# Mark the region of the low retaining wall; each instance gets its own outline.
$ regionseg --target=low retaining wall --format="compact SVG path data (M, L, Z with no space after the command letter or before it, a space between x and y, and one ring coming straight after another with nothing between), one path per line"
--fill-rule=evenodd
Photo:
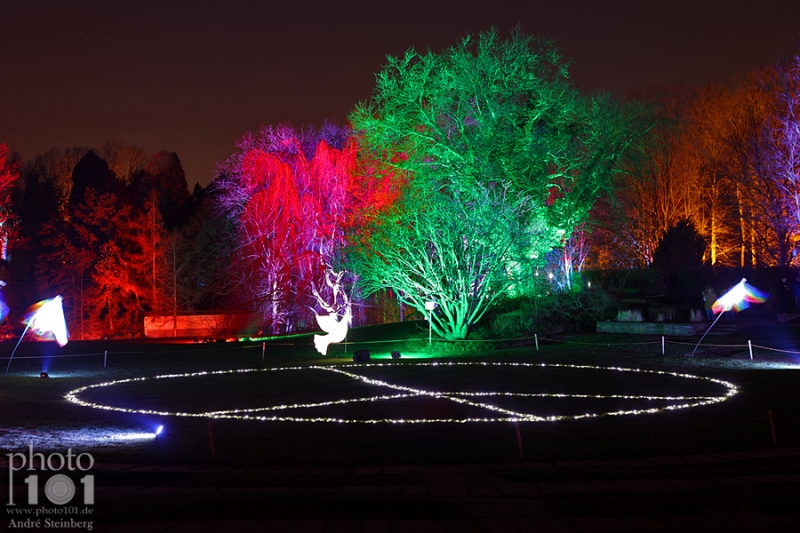
M177 315L177 325L172 316L144 316L144 323L145 337L152 338L187 337L210 338L217 337L249 335L255 333L258 316L251 314L209 314L207 315Z
M654 322L627 322L605 321L596 323L596 329L598 333L640 334L659 335L687 336L691 336L705 329L705 323L676 323Z

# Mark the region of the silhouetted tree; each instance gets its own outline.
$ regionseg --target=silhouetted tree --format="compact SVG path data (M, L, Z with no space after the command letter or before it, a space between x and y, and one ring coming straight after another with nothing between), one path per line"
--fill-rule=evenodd
M190 195L184 171L176 152L160 151L148 160L141 171L134 177L133 186L136 192L137 201L141 206L153 191L155 192L157 203L165 228L171 229L184 222L188 217L190 205Z
M701 267L704 261L704 255L706 244L702 237L696 229L692 222L684 219L679 221L664 233L659 242L658 246L654 252L652 264L653 268L662 268L668 270L674 270Z
M72 174L72 186L69 197L69 204L76 205L83 201L85 191L89 188L93 189L96 194L101 194L111 193L117 195L122 191L122 184L110 170L108 164L93 151L95 150L90 150L81 159L74 168Z

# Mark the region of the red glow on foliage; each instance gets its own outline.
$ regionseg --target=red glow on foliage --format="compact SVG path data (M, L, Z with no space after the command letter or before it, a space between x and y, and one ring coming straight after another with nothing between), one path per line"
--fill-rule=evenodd
M21 165L18 161L13 163L8 160L8 147L4 144L0 144L0 259L7 260L9 242L17 237L16 227L13 223L13 216L11 212L11 196L18 177L18 171Z
M564 197L563 191L557 186L550 186L548 193L548 197L545 201L545 205L549 207L553 205L559 199Z

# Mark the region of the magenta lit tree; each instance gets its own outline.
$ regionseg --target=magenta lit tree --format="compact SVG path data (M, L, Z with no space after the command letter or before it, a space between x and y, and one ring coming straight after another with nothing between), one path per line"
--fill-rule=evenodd
M359 177L356 143L332 128L316 133L316 145L308 139L315 137L307 131L299 133L288 127L264 129L259 137L248 135L240 142L241 152L234 155L226 165L227 176L215 183L219 206L238 226L238 244L232 259L232 274L249 302L263 314L264 322L275 332L313 327L313 309L319 308L315 290L326 302L334 299L325 280L339 262L352 231L370 212L393 200L390 180Z
M800 56L796 55L790 59L779 63L776 69L774 77L766 80L765 88L772 97L773 106L763 128L766 167L764 172L779 190L781 201L780 210L787 215L787 221L790 225L790 233L796 237L800 232ZM780 259L788 263L789 250L781 250ZM786 249L792 246L787 243Z

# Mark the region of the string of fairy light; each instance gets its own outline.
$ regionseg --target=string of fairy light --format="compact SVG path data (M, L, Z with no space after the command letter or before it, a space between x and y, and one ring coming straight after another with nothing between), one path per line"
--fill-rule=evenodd
M646 395L487 391L437 391L403 385L369 377L350 371L355 368L391 371L399 364L374 363L339 367L314 365L286 367L239 369L183 373L121 379L89 385L72 390L65 395L66 400L81 406L124 413L171 417L190 417L216 419L231 419L272 422L375 424L474 423L501 422L550 422L612 416L643 415L696 407L726 401L738 393L738 387L730 382L710 377L668 371L632 368L543 363L479 362L427 362L408 364L403 362L403 367L490 367L517 370L537 367L644 374L700 381L721 386L725 392L719 395ZM92 402L82 399L80 395L89 390L152 380L207 377L243 373L266 372L302 371L319 370L335 373L365 384L395 391L396 393L304 403L283 404L261 407L195 412L129 408ZM489 412L483 417L439 418L356 418L309 416L292 416L279 413L283 411L309 409L363 403L384 402L421 397L448 400L461 405L477 408ZM607 400L631 400L653 402L675 402L665 405L634 409L543 416L503 407L485 401L493 397L502 397Z

